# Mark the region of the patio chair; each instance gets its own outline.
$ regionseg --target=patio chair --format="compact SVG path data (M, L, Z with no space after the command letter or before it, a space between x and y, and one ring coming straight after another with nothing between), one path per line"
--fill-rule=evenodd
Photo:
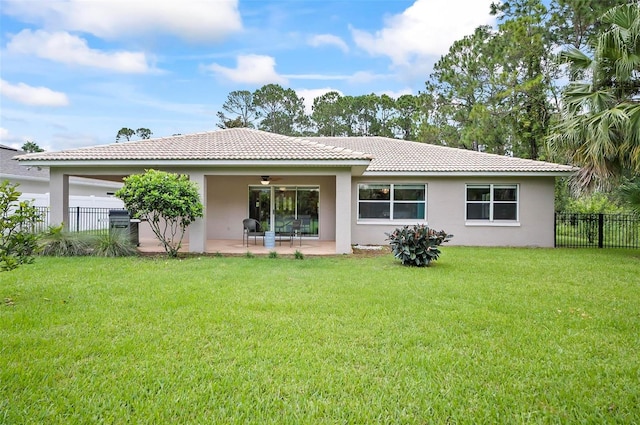
M301 247L302 233L302 220L300 219L296 219L292 221L290 229L290 246L293 246L293 242L296 237L299 239L299 244Z
M254 245L257 245L257 237L262 237L264 246L264 237L265 233L260 229L260 223L256 220L251 218L247 218L243 220L243 247L246 238L246 246L249 246L249 239L252 235L254 238Z

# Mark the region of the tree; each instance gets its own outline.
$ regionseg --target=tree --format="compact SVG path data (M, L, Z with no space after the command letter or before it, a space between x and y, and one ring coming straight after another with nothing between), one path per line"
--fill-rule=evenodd
M347 126L347 136L371 136L376 126L377 100L377 96L373 93L368 95L354 96L345 96L340 100L344 105L343 109L345 113L345 119Z
M37 247L37 237L33 230L33 225L42 220L36 209L28 202L19 200L21 193L16 189L18 185L5 180L0 185L0 271L12 270L23 264L32 262L34 253Z
M553 88L551 80L555 73L555 64L552 53L553 48L552 39L547 28L547 9L540 0L513 0L492 5L492 13L497 15L502 22L498 25L499 50L504 67L500 73L501 83L505 86L501 96L504 104L509 111L505 118L512 128L510 136L512 143L511 149L515 156L539 159L540 153L540 145L548 133L553 108L548 99L553 97Z
M555 43L559 45L573 46L577 49L584 48L593 43L602 27L602 23L598 20L606 11L615 6L628 3L628 0L555 0L550 3L550 8L549 29Z
M344 106L343 97L337 91L330 91L314 99L312 109L311 120L315 126L317 135L322 136L344 136L347 132L344 116Z
M503 137L496 146L491 146L488 141L497 139L484 133L486 129L491 129L491 133L506 133L505 111L503 94L506 88L500 76L504 66L500 57L500 40L489 26L479 26L473 34L453 43L448 53L435 64L434 70L426 84L427 91L433 100L435 128L424 123L420 131L419 140L451 146L478 150L480 145L484 145L486 150L493 153L504 152L508 136Z
M138 128L135 132L135 134L143 140L150 139L153 133L147 128Z
M118 132L116 138L116 142L122 141L120 140L125 139L129 142L133 136L137 136L144 140L146 139L150 139L153 133L150 129L146 128L138 128L135 132L132 128L122 127Z
M40 152L44 152L44 149L43 149L36 143L32 141L26 141L28 142L24 143L21 149L26 152L33 153Z
M116 137L116 143L122 140L122 139L126 139L126 141L130 141L131 137L135 136L135 131L129 128L124 127L119 130Z
M304 106L304 99L297 96L293 89L285 89L277 84L268 84L253 92L253 103L256 109L257 116L261 119L259 127L262 130L284 135L293 136L297 136L306 132L310 125L309 118L306 116Z
M221 128L228 128L243 127L252 128L254 127L253 122L256 118L256 108L253 99L253 95L250 91L244 90L240 90L229 93L225 102L222 107L224 111L218 111L216 114L221 122L216 125ZM231 117L226 115L225 112L232 115Z
M395 113L390 122L391 127L394 137L406 140L419 141L432 141L429 137L421 138L420 135L424 136L429 132L428 129L432 124L431 120L435 104L433 95L430 93L421 92L416 95L405 94L395 100Z
M398 110L396 104L396 100L385 94L378 96L372 94L376 111L375 118L371 130L372 135L393 138L394 134L393 128L395 119L398 114Z
M560 119L548 140L550 146L556 153L565 155L570 162L581 167L576 184L578 188L606 187L618 181L625 171L638 175L640 169L640 3L631 3L611 8L602 17L603 30L586 53L575 48L569 48L562 53L562 58L566 60L576 81L571 82L563 92L563 106Z
M619 189L619 194L624 204L637 214L640 214L640 177L636 177L634 180L625 179Z
M177 257L187 227L198 218L203 216L203 208L196 184L190 181L187 176L150 169L143 174L132 175L124 179L124 186L115 193L123 202L133 216L147 221L153 232L162 244L169 257Z

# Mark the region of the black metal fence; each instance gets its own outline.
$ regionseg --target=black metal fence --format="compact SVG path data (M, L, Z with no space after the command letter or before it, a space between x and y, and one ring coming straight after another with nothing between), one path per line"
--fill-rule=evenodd
M631 214L593 214L560 212L555 215L555 246L575 248L583 247L606 248L640 248L640 216Z
M115 208L80 207L70 207L68 214L68 229L73 232L100 233L109 229L109 211ZM36 207L43 221L34 224L34 231L43 231L47 229L50 224L59 225L59 223L50 223L48 207Z

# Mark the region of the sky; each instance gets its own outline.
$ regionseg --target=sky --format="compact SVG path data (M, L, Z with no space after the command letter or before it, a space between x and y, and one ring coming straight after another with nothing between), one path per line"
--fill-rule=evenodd
M114 143L117 132L123 127L151 129L154 137L217 130L217 114L230 92L237 90L253 91L270 82L295 90L304 99L309 112L314 98L334 89L343 95L386 94L396 97L422 91L433 66L454 41L472 33L478 25L495 25L495 17L489 15L490 0L185 0L0 0L0 144L18 148L29 140L50 151Z

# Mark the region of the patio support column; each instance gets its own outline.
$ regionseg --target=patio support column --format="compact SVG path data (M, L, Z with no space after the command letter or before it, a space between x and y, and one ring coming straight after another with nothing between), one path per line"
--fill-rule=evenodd
M335 216L336 224L335 229L336 233L335 237L336 251L337 254L349 254L352 252L351 245L351 182L351 173L349 169L345 171L341 171L336 174L336 207Z
M197 185L200 198L203 205L203 218L199 218L189 225L189 252L196 253L202 253L206 251L207 229L207 185L206 187L207 180L205 174L197 171L196 173L190 173L189 178Z
M61 171L55 168L50 168L49 199L50 206L49 225L56 226L62 224L64 230L68 230L69 198L69 175L65 174Z

